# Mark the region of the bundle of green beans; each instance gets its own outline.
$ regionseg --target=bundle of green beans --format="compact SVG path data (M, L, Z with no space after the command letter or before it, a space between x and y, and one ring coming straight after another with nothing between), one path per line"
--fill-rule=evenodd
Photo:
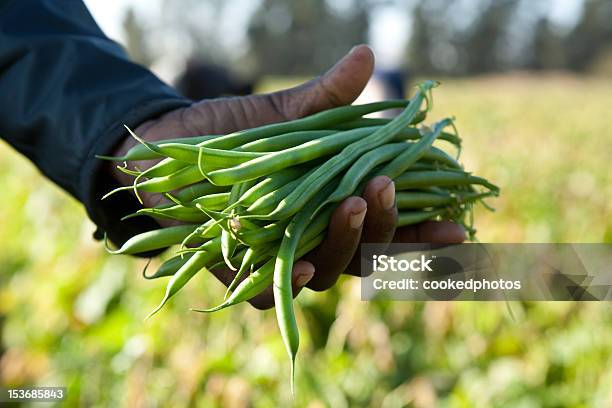
M272 284L278 321L282 337L291 359L292 377L299 340L292 299L291 276L293 262L322 243L331 214L338 203L351 195L360 194L367 181L378 175L386 175L395 181L399 227L430 220L449 219L462 224L473 238L472 206L487 197L498 195L499 189L485 179L466 172L456 159L433 144L438 140L455 148L459 157L461 140L456 133L452 119L445 118L428 127L422 124L432 106L431 91L438 84L432 80L419 84L413 98L334 108L297 120L273 124L224 135L173 139L150 143L132 135L141 142L122 157L101 157L117 161L162 160L143 172L118 167L135 178L133 185L112 191L132 189L137 195L141 192L164 194L167 203L151 208L144 208L129 216L143 216L180 221L181 224L136 235L112 253L136 254L178 245L177 253L152 274L142 273L148 279L170 276L162 302L149 316L154 314L198 272L226 266L237 272L220 305L200 312L213 312L251 299ZM392 108L403 108L402 112L393 119L368 118L363 116Z

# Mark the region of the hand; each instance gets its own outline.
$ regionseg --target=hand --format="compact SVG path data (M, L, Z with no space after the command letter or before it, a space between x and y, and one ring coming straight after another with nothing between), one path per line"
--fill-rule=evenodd
M159 118L143 123L134 132L148 141L205 134L223 134L276 122L291 120L333 107L350 104L359 96L373 73L374 57L368 46L362 45L356 47L325 74L297 87L269 94L207 100L167 113ZM361 242L374 242L378 243L403 242L460 243L465 239L465 232L460 226L451 222L427 222L396 230L397 209L395 205L394 186L390 178L377 177L369 182L362 197L349 197L341 203L332 215L326 241L294 265L293 276L294 297L305 286L318 291L331 288L342 272L359 276L359 256L358 249ZM273 307L272 289L269 288L250 302L256 307L262 309ZM234 272L227 270L214 270L216 277L227 285L232 281ZM136 143L133 139L127 138L115 154L121 156ZM154 206L161 200L161 195L143 195L145 206ZM129 177L113 168L113 175L126 186L132 183ZM144 162L136 164L142 169L150 167L151 163Z

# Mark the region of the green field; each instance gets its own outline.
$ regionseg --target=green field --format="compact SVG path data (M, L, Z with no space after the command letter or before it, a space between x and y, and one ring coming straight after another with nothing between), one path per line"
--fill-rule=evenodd
M274 311L258 312L246 304L208 317L187 311L188 307L212 305L222 298L224 289L213 277L201 274L152 321L142 321L163 295L164 281L148 282L139 276L145 261L106 255L101 244L91 240L94 229L80 205L38 174L26 160L0 144L0 182L4 199L0 201L0 316L2 340L0 379L4 385L50 384L68 386L68 406L128 406L273 407L290 403L288 359L277 331ZM612 406L612 306L606 303L461 303L361 302L358 280L347 278L327 293L302 292L297 313L303 339L297 365L297 406L452 407L566 407ZM447 81L435 92L433 118L454 114L464 142L463 158L466 168L502 186L502 196L491 203L498 209L494 214L479 208L476 220L479 239L484 242L612 242L612 133L607 129L612 82L564 77L513 76Z

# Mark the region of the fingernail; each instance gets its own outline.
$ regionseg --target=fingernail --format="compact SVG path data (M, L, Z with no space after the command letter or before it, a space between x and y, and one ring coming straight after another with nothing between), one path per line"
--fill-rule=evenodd
M379 201L381 205L385 210L389 210L394 206L395 202L395 189L394 182L391 181L379 194Z
M314 274L302 274L297 277L295 281L295 285L298 287L303 287L312 279L313 275Z
M360 227L363 223L366 214L366 210L364 209L363 211L356 213L351 213L349 216L349 224L351 228L356 229Z
M359 46L353 46L348 53L349 54L353 53L353 51Z

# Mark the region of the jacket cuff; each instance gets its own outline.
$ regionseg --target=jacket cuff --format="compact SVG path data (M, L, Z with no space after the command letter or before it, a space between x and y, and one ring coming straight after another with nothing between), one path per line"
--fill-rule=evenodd
M150 217L136 217L121 222L121 218L136 211L143 207L129 191L121 191L101 201L103 195L120 186L118 182L106 169L108 162L96 158L95 155L111 155L117 147L127 136L124 125L134 129L144 122L181 107L189 106L192 102L186 99L178 98L169 98L152 101L127 113L125 117L119 119L95 142L82 163L79 190L82 194L81 200L84 204L89 216L97 226L94 238L100 240L106 235L115 245L120 246L130 238L137 234L159 228L159 224ZM143 256L151 256L161 251L139 255Z

